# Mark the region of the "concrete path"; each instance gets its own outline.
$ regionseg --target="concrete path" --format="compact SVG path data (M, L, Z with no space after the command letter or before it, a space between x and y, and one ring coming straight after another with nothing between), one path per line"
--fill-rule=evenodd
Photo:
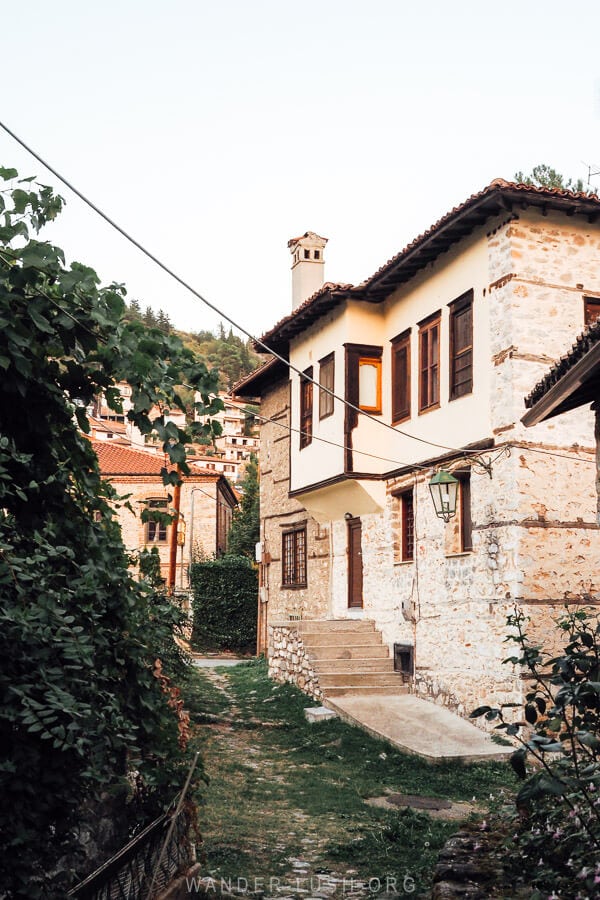
M356 695L324 699L324 704L338 713L340 717L353 724L358 725L374 735L385 739L402 750L422 756L432 762L451 760L470 762L485 760L507 760L513 751L512 747L504 747L492 741L491 737L466 720L435 704L410 695Z

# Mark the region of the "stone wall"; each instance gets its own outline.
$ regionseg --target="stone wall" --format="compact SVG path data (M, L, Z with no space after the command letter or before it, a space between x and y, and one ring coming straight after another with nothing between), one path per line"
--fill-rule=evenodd
M488 315L478 320L490 329L485 339L491 351L487 369L489 426L497 447L481 455L492 462L492 478L476 465L471 471L472 550L460 552L456 520L447 526L435 517L428 489L431 468L388 480L384 511L362 516L364 610L347 611L347 525L342 519L320 528L296 500L288 498L290 434L265 425L268 442L262 462L262 528L270 558L268 591L271 621L295 615L311 618L361 616L374 620L391 651L395 642L412 643L415 657L416 691L467 716L478 704L522 701L522 674L502 662L513 649L507 642L507 618L517 607L531 617L530 633L553 648L557 634L553 621L564 609L563 603L594 603L600 601L600 579L597 569L600 547L595 479L594 415L587 409L577 410L527 430L521 424L525 397L557 357L566 352L584 326L584 295L600 296L600 229L579 218L519 209L483 228L476 239L487 247L488 282L483 292ZM306 590L281 590L281 527L306 520L309 544L309 583ZM395 492L415 487L415 559L403 562L398 551L400 519ZM289 395L286 382L279 384L263 399L265 413L289 425ZM448 404L460 422L461 405ZM436 451L423 447L424 458ZM485 373L474 371L475 381ZM444 444L443 434L433 439Z
M289 383L286 376L265 391L261 400L261 414L275 422L264 422L261 431L260 484L261 514L261 539L264 545L266 563L263 569L265 599L268 605L268 621L284 620L292 616L303 618L319 618L327 616L329 605L330 581L329 553L330 533L328 526L318 524L307 512L298 500L288 497L290 440L299 440L297 433L290 433ZM283 588L281 568L282 534L285 530L305 523L307 531L307 588Z
M269 628L269 676L278 682L294 684L305 693L316 700L322 700L323 696L319 686L318 679L306 652L302 638L293 624L283 623L270 623Z
M196 554L211 557L216 553L217 537L217 478L213 476L196 476L187 477L181 489L180 508L186 522L186 545L177 548L176 582L174 586L188 588L188 566ZM149 499L164 499L170 508L173 488L165 486L159 476L121 476L110 480L120 496L128 496L129 505L115 504L118 519L126 549L132 553L156 545L160 557L162 577L167 578L169 565L169 542L171 526L167 527L167 540L147 543L147 525L141 521L141 513ZM218 502L225 502L219 492Z

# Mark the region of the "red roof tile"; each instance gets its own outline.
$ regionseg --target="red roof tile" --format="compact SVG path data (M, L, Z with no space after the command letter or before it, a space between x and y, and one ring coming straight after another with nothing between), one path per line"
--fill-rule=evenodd
M416 238L358 286L327 283L289 315L281 320L261 338L262 346L282 354L287 352L289 340L308 327L333 308L349 298L374 303L381 302L396 288L410 279L419 271L488 219L504 211L510 214L512 209L531 206L562 211L569 215L576 213L595 219L600 216L600 200L599 196L559 189L542 188L495 179L488 186L448 212L426 231Z
M163 454L156 454L130 449L114 442L92 441L93 448L98 458L100 466L100 471L103 476L115 476L119 475L128 476L136 475L145 476L160 476L163 468L170 470L174 468L168 461ZM194 467L193 475L205 475L214 477L216 473Z

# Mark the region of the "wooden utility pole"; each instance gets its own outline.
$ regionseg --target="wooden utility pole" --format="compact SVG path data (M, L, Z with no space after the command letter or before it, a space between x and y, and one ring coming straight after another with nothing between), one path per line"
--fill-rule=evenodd
M174 486L173 501L173 519L171 527L169 550L169 565L167 583L167 593L172 596L175 586L177 551L177 535L180 510L180 503L181 485L180 481ZM180 480L181 474L177 466L177 473Z

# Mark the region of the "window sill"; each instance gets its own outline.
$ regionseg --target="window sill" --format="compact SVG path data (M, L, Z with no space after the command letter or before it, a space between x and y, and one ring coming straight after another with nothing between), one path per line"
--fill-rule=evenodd
M419 416L423 415L440 408L440 404L439 402L437 403L419 410Z
M458 558L471 556L473 554L473 550L467 550L454 553L446 553L444 558Z
M406 559L408 560L404 560L394 561L393 565L396 566L406 566L413 565L414 563L414 559L410 559L410 560Z
M293 590L306 589L308 584L304 583L304 584L280 584L280 590Z

